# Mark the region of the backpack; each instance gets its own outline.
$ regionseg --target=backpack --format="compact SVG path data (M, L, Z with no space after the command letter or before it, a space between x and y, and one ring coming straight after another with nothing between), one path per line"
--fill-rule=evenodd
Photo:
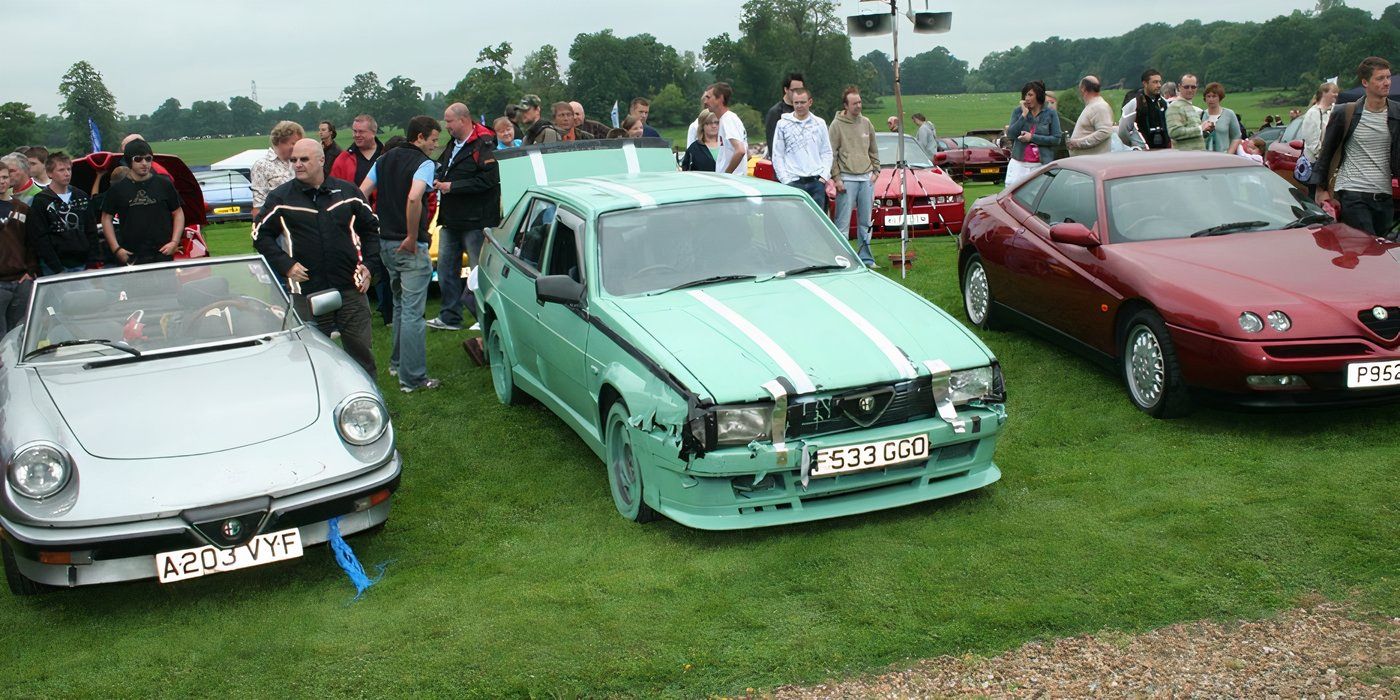
M1354 129L1352 122L1355 117L1357 105L1362 103L1365 99L1360 99L1347 104L1343 109L1343 133L1342 137L1335 147L1332 156L1328 173L1327 188L1329 192L1335 192L1335 182L1343 153L1347 142L1351 136Z

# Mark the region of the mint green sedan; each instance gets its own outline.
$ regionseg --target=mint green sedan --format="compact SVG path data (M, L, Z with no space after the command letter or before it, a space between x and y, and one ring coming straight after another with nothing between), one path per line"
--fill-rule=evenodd
M695 173L643 172L629 155L629 174L560 178L550 174L551 159L568 149L529 147L500 152L504 199L511 212L489 235L481 257L479 303L495 393L507 405L534 397L572 428L606 465L612 501L622 517L641 522L662 515L693 528L720 530L788 524L891 508L975 490L1001 478L992 456L1006 417L1001 369L986 345L941 309L880 274L864 268L830 220L798 189L750 178ZM511 186L511 173L522 171L536 184Z

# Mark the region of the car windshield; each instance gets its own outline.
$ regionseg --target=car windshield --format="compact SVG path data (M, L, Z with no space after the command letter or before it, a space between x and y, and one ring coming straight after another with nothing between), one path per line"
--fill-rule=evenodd
M215 170L195 173L196 179L201 186L250 186L250 181L237 171L231 170Z
M905 144L905 159L909 166L915 168L933 168L932 157L917 142L912 136L906 134L904 138ZM898 162L898 134L890 133L877 134L877 143L881 165L892 166Z
M1314 222L1326 213L1301 191L1268 169L1259 167L1231 167L1215 169L1166 173L1123 178L1107 181L1105 191L1111 242L1133 242L1280 229L1301 223Z
M965 136L954 139L962 148L990 148L995 147L995 144L985 138L974 136Z
M750 277L761 279L779 273L817 266L848 267L855 258L850 248L835 232L830 221L818 214L808 201L791 197L754 197L698 201L604 214L597 223L601 282L607 294L622 296L658 292L700 281Z
M153 354L262 336L300 325L295 315L284 324L288 301L270 269L261 257L247 257L206 259L196 262L127 267L113 273L82 273L39 278L36 282L22 344L22 356L29 362L46 362L77 357L82 359Z

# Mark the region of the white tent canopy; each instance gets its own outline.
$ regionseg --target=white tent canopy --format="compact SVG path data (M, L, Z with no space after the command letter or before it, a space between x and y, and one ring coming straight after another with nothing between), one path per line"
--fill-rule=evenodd
M211 170L227 169L234 170L242 170L247 171L251 170L253 163L266 154L268 149L264 148L246 150L234 155L214 163L209 166Z

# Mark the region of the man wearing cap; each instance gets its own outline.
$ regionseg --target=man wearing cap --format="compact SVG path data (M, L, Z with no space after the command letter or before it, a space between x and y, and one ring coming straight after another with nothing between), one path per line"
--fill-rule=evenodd
M324 175L324 146L318 141L305 137L294 144L290 158L296 178L272 189L253 227L254 248L265 257L276 272L290 282L294 307L302 318L312 319L308 294L328 289L339 290L342 300L341 309L313 318L317 326L327 334L338 327L345 351L373 377L377 370L371 347L371 312L366 295L370 282L370 272L364 261L379 259L378 220L354 184Z
M172 260L184 233L185 220L180 198L170 179L156 176L153 170L153 155L149 144L140 138L125 144L123 155L131 170L130 177L115 184L108 191L103 202L101 224L106 244L120 263L129 265ZM114 216L121 221L120 239L113 225Z

